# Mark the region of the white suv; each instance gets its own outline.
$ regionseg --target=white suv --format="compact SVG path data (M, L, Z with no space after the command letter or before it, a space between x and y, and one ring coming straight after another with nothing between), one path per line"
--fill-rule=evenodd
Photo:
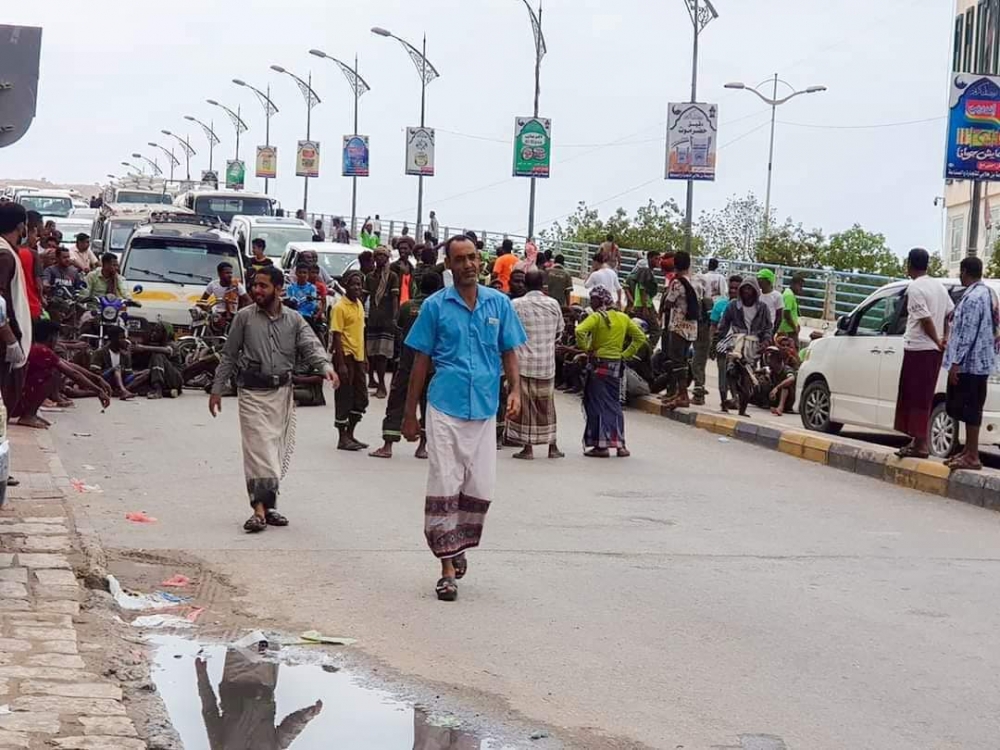
M898 385L904 351L902 339L907 317L906 292L909 281L892 282L873 293L851 313L838 321L836 335L814 341L806 352L798 377L797 397L803 426L810 430L837 433L846 424L893 433ZM938 378L930 424L930 444L932 455L946 457L954 453L959 443L959 427L947 414L945 408L946 373L942 370ZM991 377L983 418L982 444L1000 444L1000 380ZM965 291L957 279L941 279L956 305ZM1000 282L989 280L988 284L995 293L1000 293Z

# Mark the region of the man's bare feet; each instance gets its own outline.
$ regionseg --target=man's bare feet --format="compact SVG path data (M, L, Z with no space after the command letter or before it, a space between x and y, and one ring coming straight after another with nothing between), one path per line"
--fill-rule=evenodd
M556 444L550 444L548 452L548 459L560 459L565 457L565 454L559 450Z
M40 429L47 429L50 425L49 421L37 416L32 417L28 416L24 416L18 420L18 424L21 426Z
M376 450L369 452L368 456L383 459L392 459L392 443L385 443L382 447Z
M131 400L131 399L135 398L135 394L127 389L124 389L118 393L120 400L125 401Z
M428 459L428 454L426 448L426 443L421 442L416 450L414 455L418 459L424 460Z

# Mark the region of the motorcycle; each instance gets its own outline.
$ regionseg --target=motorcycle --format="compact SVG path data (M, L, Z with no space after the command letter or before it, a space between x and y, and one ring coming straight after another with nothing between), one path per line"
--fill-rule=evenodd
M109 294L98 298L96 316L89 323L97 325L97 334L81 334L80 339L86 341L95 349L104 345L109 337L110 329L117 328L122 330L124 337L128 339L128 308L141 308L141 303Z
M176 354L182 365L187 366L221 351L227 341L228 329L231 318L227 313L220 313L200 306L196 306L188 310L192 320L191 335L180 337L176 346Z
M732 348L727 351L727 385L736 396L740 414L745 414L746 409L760 389L762 384L759 362L761 352L759 338L748 334L736 334L732 340Z

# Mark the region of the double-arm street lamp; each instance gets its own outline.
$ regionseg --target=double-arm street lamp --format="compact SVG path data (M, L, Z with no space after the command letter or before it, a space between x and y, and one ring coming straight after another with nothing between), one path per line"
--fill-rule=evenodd
M278 65L272 65L271 69L276 72L287 75L295 81L299 88L305 100L307 106L306 141L311 141L311 112L314 106L322 102L311 86L312 75L310 70L307 81ZM304 194L302 210L304 215L308 207L309 176L304 176Z
M137 176L145 176L145 172L143 167L138 167L126 161L121 161L120 164L128 169L133 170Z
M539 112L540 86L540 70L542 59L547 52L547 48L542 29L542 5L540 0L537 14L528 0L523 1L529 13L535 44L535 67L534 76L535 86L534 91L533 116L537 119ZM534 232L536 193L536 177L530 177L530 184L528 227L527 234L529 238L533 238Z
M233 79L233 83L238 86L250 89L258 98L265 110L266 126L265 141L266 139L266 147L270 148L270 123L271 117L279 111L270 97L270 84L268 84L266 92L262 91L240 79ZM264 177L265 195L269 193L269 178Z
M190 170L190 160L192 156L196 155L196 151L191 146L187 137L183 138L168 130L163 129L161 133L176 140L181 147L185 154L186 170L186 179L189 183L191 179Z
M800 95L823 92L827 90L827 86L815 85L798 91L790 84L782 80L775 74L773 78L762 82L755 87L748 86L741 82L726 83L725 88L729 89L744 90L751 92L771 107L770 141L767 172L767 180L763 236L768 237L770 226L770 212L775 136L776 113L777 107ZM772 94L769 98L758 89L767 83L773 83ZM779 83L785 86L791 92L782 98L778 98L778 87Z
M334 62L340 68L352 89L354 96L354 108L353 135L358 135L359 123L359 98L371 88L358 73L358 57L355 55L353 68L336 58L318 49L312 49L309 54ZM355 231L357 212L357 175L352 177L351 232Z
M410 57L416 68L421 80L421 104L420 127L425 128L426 86L440 75L426 57L426 33L423 37L422 50L417 50L412 44L381 27L374 27L370 30L377 35L397 40L404 48ZM418 175L418 199L416 229L416 235L419 241L423 237L422 224L423 194L423 175Z
M152 168L154 176L158 176L162 175L162 170L156 161L150 159L139 153L133 153L132 156L133 158L142 160L146 163Z
M206 99L207 103L223 110L229 117L236 131L236 139L235 160L239 162L240 144L240 137L242 133L247 131L248 127L241 117L241 112L239 104L235 112L231 109L213 99Z
M214 147L221 142L214 130L214 121L207 124L197 118L185 114L184 119L197 124L201 127L209 143L209 171L214 171Z
M170 180L174 181L174 168L179 165L179 161L174 154L173 149L168 149L154 142L147 142L149 146L157 149L164 153L168 160L170 167Z

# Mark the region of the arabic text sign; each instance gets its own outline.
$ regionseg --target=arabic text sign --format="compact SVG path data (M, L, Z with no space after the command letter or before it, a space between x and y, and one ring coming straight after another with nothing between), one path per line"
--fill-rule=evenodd
M406 155L405 174L414 175L429 177L434 176L435 164L435 133L434 128L408 127L406 133Z
M320 165L320 143L315 141L298 141L296 165L296 176L305 177L318 178Z
M525 117L517 117L515 121L514 159L513 176L518 177L548 178L550 173L551 143L551 120L547 118Z
M344 135L343 140L343 154L342 159L343 163L342 174L349 177L369 177L369 136L356 135Z
M256 177L260 178L275 179L277 176L277 151L276 147L270 146L258 146L256 160Z
M226 177L226 185L227 189L240 190L244 189L245 179L245 163L240 160L227 160Z
M666 179L697 180L713 181L715 176L718 132L717 127L718 105L697 103L672 103L668 106Z
M1000 180L1000 78L970 74L953 74L949 103L949 113L945 175L946 179Z

